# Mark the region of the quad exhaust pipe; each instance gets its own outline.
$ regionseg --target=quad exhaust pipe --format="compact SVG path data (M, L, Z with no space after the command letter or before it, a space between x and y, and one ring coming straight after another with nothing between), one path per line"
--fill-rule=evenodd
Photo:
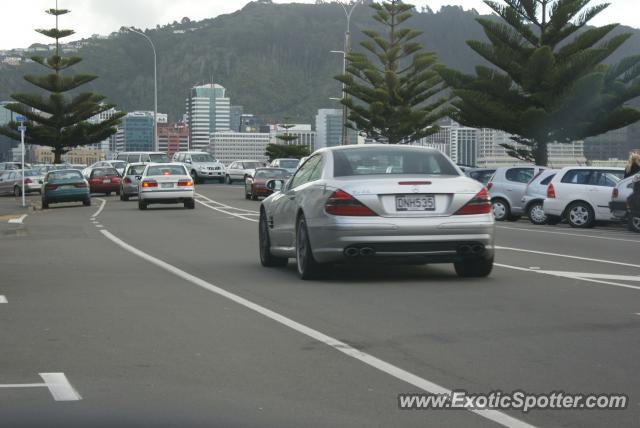
M375 255L375 251L373 248L367 247L360 248L356 247L349 247L344 250L344 254L348 257L352 258L360 256L365 257L371 257Z
M480 244L474 244L472 245L463 245L459 247L458 248L458 253L461 255L479 255L484 253L485 249L484 245Z

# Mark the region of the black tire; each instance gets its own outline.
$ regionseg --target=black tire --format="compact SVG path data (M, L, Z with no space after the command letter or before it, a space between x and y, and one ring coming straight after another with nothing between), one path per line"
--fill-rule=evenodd
M265 212L261 210L259 225L259 247L260 259L262 266L271 268L272 267L285 267L288 263L288 258L277 257L272 255L270 249L270 239L268 226Z
M147 205L146 201L139 199L138 202L138 206L139 210L145 210L147 209Z
M305 219L303 214L299 216L296 226L296 239L295 243L296 253L296 262L298 274L302 280L310 280L317 279L320 275L321 270L320 267L322 266L315 261L312 251Z
M566 210L565 216L567 221L572 228L592 228L595 224L595 214L591 206L585 202L578 201L570 204Z
M195 200L191 199L184 202L184 207L187 209L195 209Z
M543 206L543 201L535 201L530 204L527 208L527 215L532 224L537 225L543 225L547 223L547 217L544 213Z
M229 175L226 175L225 178L225 182L227 185L231 185L233 183L233 179L232 181Z
M548 215L546 215L546 224L549 225L555 225L559 224L562 220L562 217L558 216Z
M501 198L497 198L492 201L492 207L491 205L492 212L496 221L505 221L511 218L511 212L510 207L507 201Z
M15 197L19 197L22 196L22 193L19 187L17 186L14 187L14 192L13 192Z
M90 197L83 200L83 205L86 206L91 206L91 201Z
M628 216L628 226L629 230L634 232L636 233L640 233L640 214L631 214L631 212Z
M196 184L199 182L197 174L198 173L194 170L192 170L190 174L195 185Z
M111 192L106 192L105 194L106 196L110 196L111 194Z
M251 200L256 201L260 198L256 195L251 194L253 195L251 195Z
M492 257L489 259L476 259L466 260L454 263L455 270L458 276L468 278L480 278L489 276L493 268L494 258Z

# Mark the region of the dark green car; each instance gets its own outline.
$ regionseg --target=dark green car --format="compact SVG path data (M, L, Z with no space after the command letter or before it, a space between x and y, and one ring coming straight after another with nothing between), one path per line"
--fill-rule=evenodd
M42 208L47 209L51 203L76 202L82 202L86 206L91 206L91 201L89 187L87 182L79 170L71 169L50 171L45 177L42 189Z

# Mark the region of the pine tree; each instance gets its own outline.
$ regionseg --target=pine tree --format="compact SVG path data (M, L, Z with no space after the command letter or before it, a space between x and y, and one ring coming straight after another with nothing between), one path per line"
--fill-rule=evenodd
M106 97L92 93L80 93L72 97L66 97L64 94L90 82L98 77L87 74L80 74L72 76L63 76L63 71L81 62L82 58L74 56L62 58L60 54L60 39L73 35L74 30L61 30L58 26L59 16L67 14L69 10L56 8L45 11L56 18L56 27L52 29L37 29L36 31L55 40L55 53L47 58L36 56L30 57L33 61L53 71L51 74L37 76L33 75L23 76L26 81L49 93L48 97L38 94L18 93L10 96L17 102L8 104L5 108L26 117L27 132L25 142L31 144L52 147L55 157L55 163L61 163L61 156L74 147L90 145L105 140L116 132L116 127L124 113L116 113L110 119L97 123L90 123L86 120L116 106L103 103ZM17 131L18 124L13 122L0 129L1 133L19 141L20 135Z
M341 102L349 108L349 128L365 133L368 137L393 144L411 142L432 134L439 130L435 123L449 113L447 106L450 97L442 95L445 88L442 79L436 70L437 59L434 53L423 51L421 45L415 39L421 35L420 31L404 27L404 23L411 18L413 6L398 0L391 0L380 3L372 3L368 5L374 10L373 19L384 26L386 30L384 35L372 30L363 30L364 35L368 38L360 44L367 52L354 52L347 55L348 64L346 69L347 73L335 78L345 84L346 97Z
M513 139L517 144L503 144L512 157L544 165L548 164L548 143L568 143L623 127L640 120L640 111L625 105L640 94L640 55L627 58L610 67L602 62L631 37L630 33L609 36L618 24L585 29L587 23L610 5L606 3L587 8L591 0L503 0L506 4L485 0L486 4L498 14L501 19L477 18L489 40L487 44L476 40L467 42L471 48L496 67L476 66L476 75L468 75L441 67L441 75L454 90L458 110L453 117L464 125L500 129L515 135Z
M298 139L298 136L290 134L289 130L296 126L289 123L289 118L285 118L284 123L277 126L284 129L284 132L276 135L276 138L280 141L285 145L291 145L291 143Z

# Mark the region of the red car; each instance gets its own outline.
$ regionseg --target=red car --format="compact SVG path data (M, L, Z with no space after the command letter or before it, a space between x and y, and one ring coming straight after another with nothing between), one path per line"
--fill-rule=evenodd
M245 198L248 199L256 200L260 197L267 197L273 192L265 186L269 180L276 179L281 179L285 180L289 178L291 174L286 169L278 168L257 168L253 176L248 176L245 180Z
M105 193L107 196L114 192L119 195L120 191L121 177L115 168L96 168L91 171L89 179L90 193Z

